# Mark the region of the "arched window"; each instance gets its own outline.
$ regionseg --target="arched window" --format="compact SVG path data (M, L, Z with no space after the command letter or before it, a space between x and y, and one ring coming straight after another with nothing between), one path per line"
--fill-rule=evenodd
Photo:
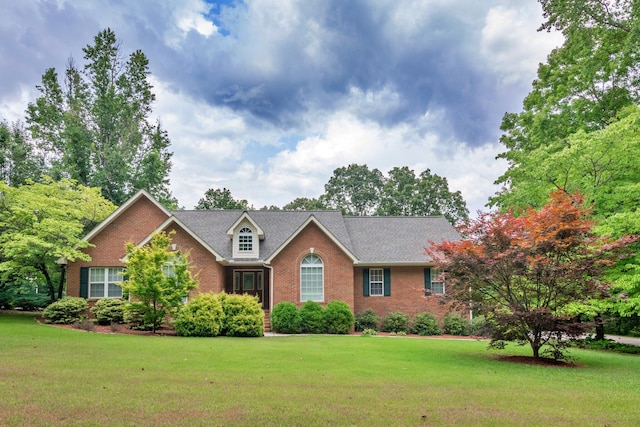
M314 301L324 301L324 284L323 263L321 258L314 254L309 254L302 259L301 266L301 301L304 302L309 300Z
M239 230L238 237L238 248L239 252L253 252L253 233L251 229L247 227L243 227L243 228Z

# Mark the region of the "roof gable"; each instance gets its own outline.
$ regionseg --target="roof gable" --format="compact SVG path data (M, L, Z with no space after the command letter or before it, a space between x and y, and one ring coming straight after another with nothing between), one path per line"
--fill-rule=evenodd
M138 192L119 207L110 215L87 234L84 238L84 240L89 241L119 217L123 213L127 211L130 207L134 205L143 198L145 198L149 201L163 213L168 217L170 217L171 213L152 197L149 193L144 190L139 190Z
M232 238L236 230L242 223L246 221L250 223L253 227L257 235L261 240L265 238L264 232L260 226L251 218L247 211L244 211L240 217L235 221L227 231L227 235Z
M349 249L343 244L312 214L311 214L306 221L302 224L265 260L266 263L270 263L278 254L310 224L313 223L325 234L356 264L358 260L350 249Z

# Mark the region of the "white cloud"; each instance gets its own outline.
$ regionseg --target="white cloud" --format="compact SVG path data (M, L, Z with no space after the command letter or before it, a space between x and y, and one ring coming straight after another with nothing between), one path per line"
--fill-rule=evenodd
M535 75L536 68L531 65L543 62L552 49L562 44L562 35L558 33L536 32L541 22L541 10L539 5L524 7L520 4L518 8L510 8L503 6L497 6L490 9L487 13L481 35L481 51L485 58L487 67L502 77L503 83L508 84L525 81L530 82Z

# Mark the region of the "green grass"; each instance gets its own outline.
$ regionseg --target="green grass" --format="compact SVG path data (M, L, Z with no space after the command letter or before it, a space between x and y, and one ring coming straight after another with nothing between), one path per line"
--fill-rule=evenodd
M640 425L640 356L581 350L571 351L580 368L528 366L498 361L495 352L486 351L486 342L393 337L305 336L250 338L187 338L97 334L37 324L31 316L0 314L0 425L18 426L29 425L342 425L387 426L392 425L522 425L631 426ZM513 348L508 354L529 354L526 348Z

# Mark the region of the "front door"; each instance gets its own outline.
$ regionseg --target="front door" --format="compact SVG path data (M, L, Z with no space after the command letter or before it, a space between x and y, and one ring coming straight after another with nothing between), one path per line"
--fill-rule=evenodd
M233 285L234 293L244 294L245 293L253 296L257 296L262 305L264 301L264 272L261 270L234 270L233 277Z

